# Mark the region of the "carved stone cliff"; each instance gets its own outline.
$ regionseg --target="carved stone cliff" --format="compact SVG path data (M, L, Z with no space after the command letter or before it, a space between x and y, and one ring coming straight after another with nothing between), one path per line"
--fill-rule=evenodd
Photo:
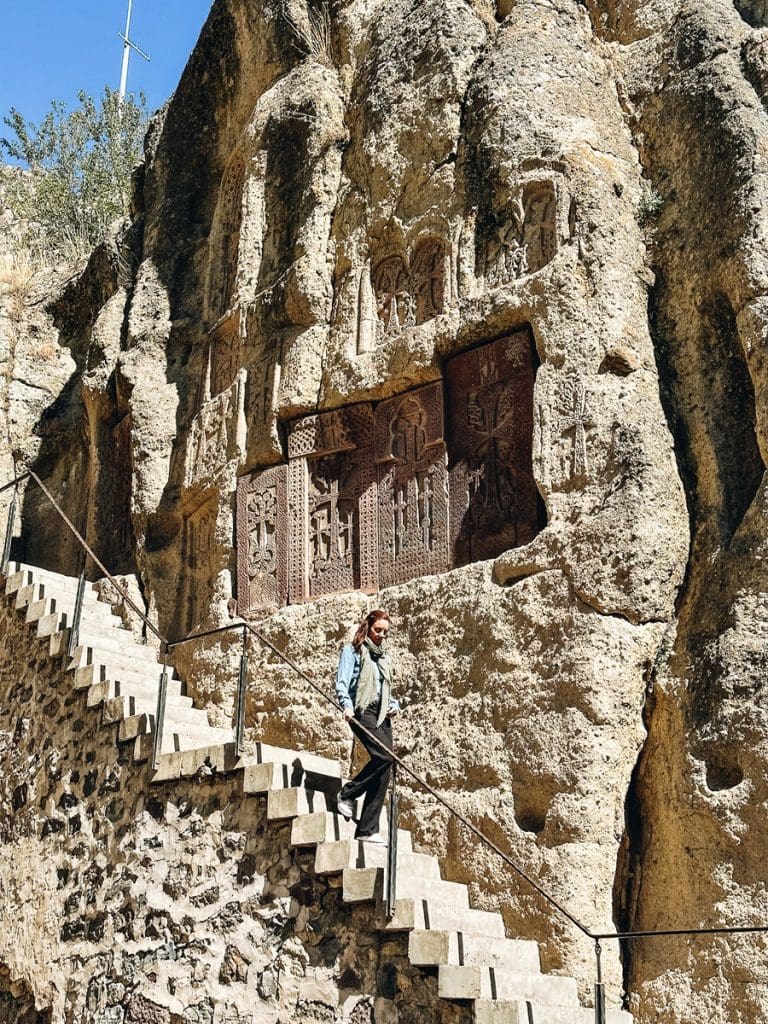
M148 136L146 161L136 175L132 223L65 281L35 282L25 298L0 292L0 332L7 341L2 388L2 463L33 466L110 570L130 580L164 635L176 637L229 622L234 612L262 620L265 634L319 680L329 680L340 643L370 606L390 610L402 705L397 741L408 760L587 924L605 931L767 921L762 817L768 749L765 576L766 320L765 159L768 136L768 10L748 0L484 0L216 2L176 93ZM606 948L604 965L614 1003L624 987L637 1021L728 1024L768 1021L768 978L759 938L659 939ZM592 981L592 947L414 788L405 795L407 824L483 908L502 910L509 933L539 940L546 969L576 974L586 994ZM348 758L347 727L264 651L252 651L246 725L249 737ZM176 657L215 725L231 723L237 678L235 641L210 639ZM26 487L14 556L75 576L81 556L37 491Z

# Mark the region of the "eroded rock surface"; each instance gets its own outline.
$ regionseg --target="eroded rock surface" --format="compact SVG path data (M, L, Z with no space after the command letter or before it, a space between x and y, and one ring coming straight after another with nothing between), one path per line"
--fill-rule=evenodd
M146 163L137 176L133 223L56 292L15 316L4 298L0 326L10 338L3 406L10 452L39 471L108 568L124 577L170 639L231 622L237 608L263 620L264 633L320 681L329 681L339 645L374 604L390 609L404 710L397 736L413 765L593 929L756 922L765 903L760 808L768 749L761 705L765 681L765 252L763 190L768 62L761 3L626 0L303 4L218 0L173 99L150 133ZM372 562L395 562L407 495L355 507L345 521L323 490L344 499L344 473L372 447L368 488L383 487L389 462L427 466L421 447L444 443L441 488L456 488L450 403L441 430L409 406L411 433L352 440L327 413L357 405L373 424L385 401L426 386L446 389L452 359L487 346L522 331L533 340L531 424L526 443L510 455L504 409L476 427L488 453L471 485L480 496L514 493L512 468L529 473L538 496L527 535L475 563L447 546L428 568L370 597L362 594ZM759 939L704 945L656 940L604 952L612 1002L625 987L638 1021L768 1021ZM592 947L413 788L405 798L408 823L482 905L503 909L510 933L539 939L546 968L577 974L586 994L592 982ZM249 735L348 757L349 735L338 714L255 644L246 712ZM196 695L219 725L232 720L240 642L217 638L176 651ZM16 550L30 561L76 574L80 556L34 491L27 488ZM238 480L278 480L274 509L238 497ZM26 354L37 316L56 356L54 374ZM451 492L434 524L420 504L423 545L450 535ZM348 560L342 587L318 582L335 557ZM270 530L282 530L283 569ZM500 384L486 368L477 389Z

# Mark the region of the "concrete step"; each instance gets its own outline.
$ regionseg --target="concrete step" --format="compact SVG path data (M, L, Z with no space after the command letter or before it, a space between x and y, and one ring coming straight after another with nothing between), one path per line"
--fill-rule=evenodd
M482 966L506 969L525 974L540 972L539 949L536 941L501 938L458 931L413 929L409 936L409 960L416 965L429 965Z
M414 929L425 930L438 929L504 938L506 934L502 917L499 913L470 909L459 908L437 901L430 895L428 882L424 887L424 894L422 898L397 898L392 919L387 919L383 903L377 903L375 918L375 927L382 931L409 931Z
M49 620L54 614L58 614L60 622L55 629L50 629L44 634L38 628L38 635L49 635L58 629L62 629L71 625L74 613L74 598L71 600L58 597L46 597L31 602L26 606L25 615L25 622L30 625L37 623L39 628L41 620ZM109 627L122 625L122 620L117 616L113 615L109 605L98 603L87 608L88 621L92 623L98 623L98 628Z
M486 1000L474 1000L474 1024L595 1024L595 1010L583 1007L553 1007L531 1000L500 1001ZM606 1024L633 1024L633 1016L625 1011L608 1009L606 1013Z
M109 680L119 680L123 685L123 689L115 693L110 693L109 696L117 696L121 694L142 693L149 687L156 693L162 674L162 666L158 664L138 665L135 670L110 671L108 665L101 661L77 668L73 672L73 686L77 689L87 688ZM182 683L169 665L168 670L169 692L181 693Z
M88 686L87 706L96 707L105 701L120 697L133 697L140 699L156 706L158 696L159 682L143 680L137 681L132 679L128 681L108 679ZM167 696L179 699L181 683L177 680L170 680L168 684Z
M27 608L30 603L47 598L56 598L65 604L70 604L74 607L77 591L77 582L75 581L72 587L61 585L36 582L21 587L9 595L14 599L13 604L18 611ZM103 608L109 608L109 605L99 602L98 594L93 589L91 584L87 584L83 593L83 607L89 609L98 604Z
M226 773L241 769L243 765L242 761L236 754L234 741L209 746L197 747L188 750L163 753L159 767L151 779L155 783L172 781L182 778L194 777L201 769L208 772Z
M44 614L40 614L40 603L36 603L28 607L25 619L30 628L35 629L35 634L39 639L48 638L53 634L70 626L73 618L72 610L62 610L53 600L41 603L49 609ZM120 620L108 613L106 616L100 615L96 621L99 628L109 631L120 626ZM94 625L93 619L90 626Z
M443 965L438 968L438 995L443 998L465 1000L532 1000L551 1006L578 1007L578 993L575 979L566 977L536 973L518 973L513 971L484 966L465 966Z
M245 793L265 793L273 789L287 788L301 786L320 789L325 792L339 790L342 770L338 762L306 752L274 747L259 742L246 759L243 784ZM327 784L311 786L312 779L326 780Z
M290 842L292 846L313 846L321 843L337 841L344 838L352 838L355 830L355 824L338 814L327 812L316 812L295 817L292 822Z
M23 587L38 583L45 583L62 588L77 587L78 578L69 576L22 563L17 562L9 564L9 568L5 578L5 593L9 595L17 592ZM94 585L86 580L86 591Z
M162 739L161 753L188 753L193 754L201 750L209 751L223 746L234 738L231 730L203 726L173 725L166 723ZM135 737L133 757L135 762L143 762L152 758L154 747L154 734L144 734Z
M84 616L78 638L78 646L86 647L90 646L98 650L121 654L128 654L140 661L158 663L158 657L155 649L137 642L130 630L113 626L102 630L92 629ZM53 656L66 655L71 628L66 628L51 635L49 641L49 653Z
M146 714L154 715L156 711L157 699L136 697L124 695L97 701L102 704L102 721L106 723L114 723L131 717L135 715ZM199 713L198 709L192 706L192 697L167 695L167 708L173 708L174 719L179 719L182 714Z
M425 884L425 878L398 871L396 882L396 897L404 899L417 899L426 894L430 901L434 900L450 906L455 910L469 910L469 897L468 888L465 884L437 879L429 879ZM384 898L384 872L382 868L376 867L356 868L348 867L343 870L343 897L346 902L379 901Z
M204 710L196 708L178 708L167 702L164 729L164 733L172 732L180 736L200 730L209 730L209 726L207 714ZM120 723L118 733L118 742L124 743L135 739L140 736L154 734L156 712L133 715L125 718Z
M294 818L300 815L305 815L334 810L336 805L335 797L314 789L306 789L302 787L290 787L270 790L267 795L267 820L281 820Z
M102 664L106 666L108 675L119 675L125 671L137 673L156 669L159 674L163 666L158 662L152 649L135 646L140 650L149 651L149 656L135 656L131 650L117 651L110 650L100 644L98 645L81 645L75 649L67 666L67 671L93 664Z
M320 843L317 847L315 861L315 873L320 874L338 874L343 872L345 868L358 868L385 867L387 859L387 847L368 843L353 839L342 839L337 841ZM440 867L437 858L431 855L411 852L411 833L404 830L398 830L398 870L423 879L440 879Z

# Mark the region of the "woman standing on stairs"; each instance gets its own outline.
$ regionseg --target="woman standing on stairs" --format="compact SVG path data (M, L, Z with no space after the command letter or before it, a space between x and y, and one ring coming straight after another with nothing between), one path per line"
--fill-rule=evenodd
M399 712L399 705L392 695L393 670L391 660L382 647L389 633L390 617L384 610L374 609L361 621L351 644L345 645L341 653L337 673L336 692L345 719L370 755L370 760L356 776L341 788L338 799L338 811L347 819L353 818L355 800L364 793L365 799L354 837L378 844L387 844L379 829L379 822L393 763L391 718ZM364 727L371 736L361 731L360 726Z

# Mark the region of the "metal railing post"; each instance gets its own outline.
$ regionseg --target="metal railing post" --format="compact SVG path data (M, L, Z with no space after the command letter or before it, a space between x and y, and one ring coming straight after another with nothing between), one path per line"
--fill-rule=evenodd
M67 648L67 655L71 658L75 650L79 645L79 634L83 607L85 584L85 560L83 557L81 571L78 580L72 624L69 633Z
M235 727L235 748L237 758L242 755L243 747L247 677L248 664L247 649L247 630L243 626L242 643L242 650L240 660Z
M6 576L10 559L10 554L16 515L18 492L18 488L15 486L8 512L8 517L3 549L1 570L3 575Z
M389 814L388 846L387 855L387 874L386 913L387 919L391 920L395 913L396 897L397 863L398 802L397 781L397 765L393 762L392 769L391 790Z
M168 682L167 668L168 656L167 644L163 643L163 666L158 693L153 750L153 770L157 770L160 764L167 696Z
M595 999L595 1024L606 1024L605 988L602 978L601 951L601 943L600 939L596 939L595 944L596 968Z

